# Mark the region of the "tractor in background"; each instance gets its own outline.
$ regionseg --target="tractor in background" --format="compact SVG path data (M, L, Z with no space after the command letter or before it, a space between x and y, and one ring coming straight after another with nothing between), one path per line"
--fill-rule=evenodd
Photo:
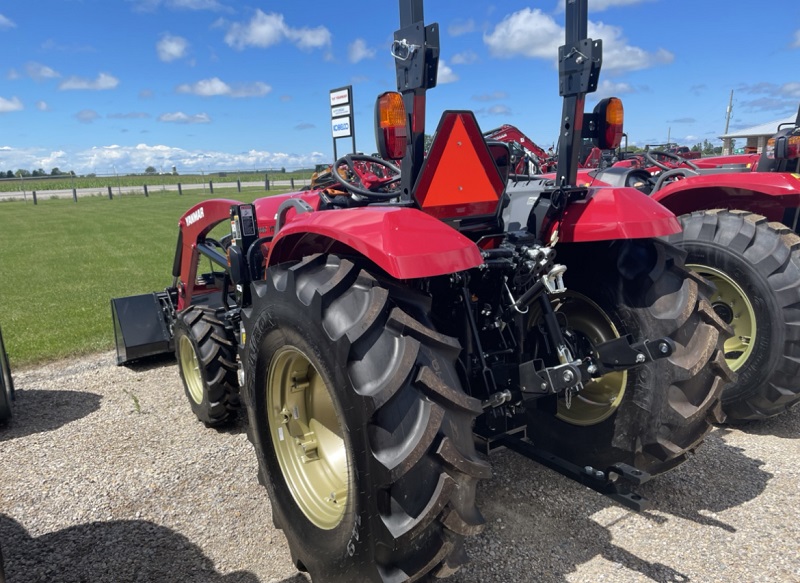
M650 150L643 153L647 169L621 165L601 170L582 172L579 182L586 184L628 185L637 188L679 216L683 230L668 237L669 242L687 251L687 264L717 287L711 299L716 314L733 328L734 335L725 342L725 359L738 376L723 392L723 407L730 423L759 420L774 416L800 403L800 230L800 115L799 111L796 123L780 127L762 154L689 160L666 151Z
M174 349L189 405L198 419L213 427L232 421L241 405L247 410L247 431L257 456L259 479L269 493L275 525L285 532L294 564L318 582L409 581L450 576L465 562L464 539L480 533L484 522L474 498L478 482L492 476L484 455L507 447L636 509L644 507L635 486L684 462L722 415L719 395L732 376L722 353L729 329L707 299L713 288L683 265L684 253L663 239L681 231L675 215L633 187L590 188L576 181L582 124L590 127L597 148L616 148L622 134L623 104L612 97L584 114L585 95L596 90L602 59L602 41L588 38L587 0L566 1L566 42L559 50L560 91L564 101L555 181L514 173L508 144L485 140L472 111L444 111L426 157L424 150L426 92L437 84L440 26L424 22L422 0L400 0L400 25L392 44L398 88L377 97L376 140L380 157L350 154L334 162L331 181L306 191L257 199L252 205L222 198L199 202L181 217L171 285L162 292L111 300L119 363ZM230 228L223 236L212 236L219 224Z

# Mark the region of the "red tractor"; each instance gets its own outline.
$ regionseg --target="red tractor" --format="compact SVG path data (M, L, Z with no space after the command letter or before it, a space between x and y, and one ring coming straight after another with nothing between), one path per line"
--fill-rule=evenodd
M520 130L511 124L505 124L498 128L483 133L486 140L508 143L511 154L511 166L514 173L521 175L534 175L549 172L555 169L556 158L552 150L548 153Z
M800 402L800 238L797 233L800 207L800 112L796 124L780 128L761 155L704 158L691 161L665 151L646 151L644 166L653 167L654 172L632 167L618 167L582 173L579 183L634 186L678 215L683 228L681 232L669 236L668 240L687 252L687 264L695 271L713 282L717 289L711 299L717 315L733 328L734 334L725 344L725 355L730 367L738 373L738 380L727 387L723 395L723 406L729 422L757 420L777 415Z
M629 488L681 463L722 416L718 398L731 374L721 352L728 328L705 297L713 288L682 265L684 254L663 239L681 231L674 214L632 187L587 188L576 182L581 123L590 125L600 148L615 148L622 132L621 102L606 99L590 114L582 112L586 93L595 91L602 60L602 42L587 38L587 0L566 2L567 36L559 55L564 111L556 183L515 176L509 168L511 154L507 144L486 142L471 111L445 111L425 157L425 92L437 84L440 27L424 24L422 0L400 0L400 25L392 44L399 90L380 95L375 109L379 158L350 154L333 163L336 186L259 199L252 204L216 199L198 203L181 218L172 285L163 292L112 300L119 363L173 348L190 404L197 418L212 427L232 420L241 401L276 525L285 532L294 563L318 582L409 581L452 575L465 560L464 539L481 532L483 520L474 500L478 481L491 476L490 464L475 449L511 448L635 509L643 503ZM212 240L213 227L229 223L230 234ZM208 259L217 267L203 274L198 267Z

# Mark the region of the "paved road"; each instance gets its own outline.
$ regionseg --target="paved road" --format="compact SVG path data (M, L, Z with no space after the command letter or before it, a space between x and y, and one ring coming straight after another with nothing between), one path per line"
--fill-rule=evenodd
M73 198L73 189L59 189L57 190L45 190L37 192L37 200L52 198ZM96 196L108 196L108 186L96 188L86 188L76 189L77 197ZM142 186L130 187L121 187L110 184L113 197L122 194L145 194ZM0 199L25 200L32 200L32 191L27 191L0 193ZM210 193L209 186L206 182L202 184L191 184L181 185L182 192L189 194L198 192ZM152 195L167 191L174 192L178 191L178 184L168 185L148 185L148 192ZM291 180L270 180L270 188L291 188ZM237 188L237 182L213 182L214 189L230 189ZM241 182L242 188L253 187L265 188L265 181ZM307 179L303 180L299 179L294 181L295 188L299 189L311 182Z

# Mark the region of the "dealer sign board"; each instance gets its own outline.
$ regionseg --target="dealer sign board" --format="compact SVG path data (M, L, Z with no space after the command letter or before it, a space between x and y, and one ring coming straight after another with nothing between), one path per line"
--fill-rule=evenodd
M347 86L334 89L330 91L331 122L332 134L334 146L334 153L336 156L336 139L343 138L351 137L353 140L353 150L355 153L354 121L352 91L352 86Z

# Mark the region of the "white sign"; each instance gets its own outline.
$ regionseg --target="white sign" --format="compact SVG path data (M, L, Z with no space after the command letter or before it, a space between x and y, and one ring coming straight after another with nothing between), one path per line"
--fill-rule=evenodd
M330 92L330 105L335 106L349 103L349 97L347 89L343 89L339 90Z
M350 105L343 105L345 106L340 106L332 108L331 113L331 117L349 116L351 111L350 109Z
M347 137L351 136L351 125L349 117L342 117L338 118L332 118L332 134L334 138Z

